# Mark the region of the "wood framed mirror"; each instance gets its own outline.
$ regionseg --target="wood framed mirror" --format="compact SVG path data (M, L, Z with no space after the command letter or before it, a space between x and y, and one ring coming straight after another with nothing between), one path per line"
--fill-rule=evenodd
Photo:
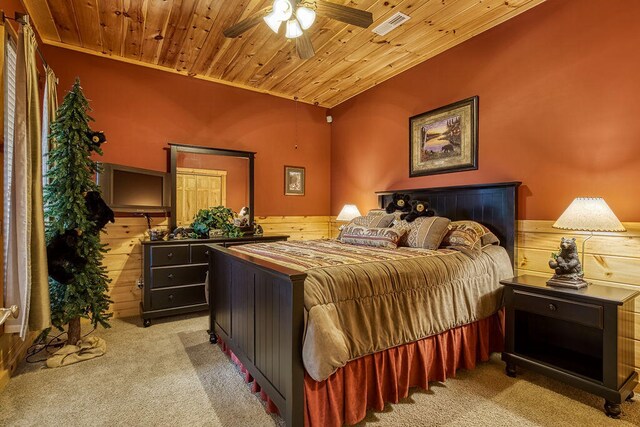
M253 152L205 147L173 143L169 143L171 186L171 214L169 222L171 231L179 226L189 226L198 210L221 205L230 208L237 213L245 206L249 208L249 220L252 225L254 221L254 167L255 153Z

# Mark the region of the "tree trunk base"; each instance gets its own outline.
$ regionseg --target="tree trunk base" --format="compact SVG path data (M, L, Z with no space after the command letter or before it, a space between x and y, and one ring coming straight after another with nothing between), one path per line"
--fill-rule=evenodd
M80 316L69 321L68 326L68 333L67 331L68 336L67 345L75 345L80 340L81 336L81 329Z

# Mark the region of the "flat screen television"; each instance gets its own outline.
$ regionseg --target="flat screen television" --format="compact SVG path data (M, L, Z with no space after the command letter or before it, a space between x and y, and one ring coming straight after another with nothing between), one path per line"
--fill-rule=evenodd
M110 208L116 212L133 212L148 213L169 212L171 204L171 181L168 173L107 163L101 163L101 171L96 175L97 182L101 189L105 201Z

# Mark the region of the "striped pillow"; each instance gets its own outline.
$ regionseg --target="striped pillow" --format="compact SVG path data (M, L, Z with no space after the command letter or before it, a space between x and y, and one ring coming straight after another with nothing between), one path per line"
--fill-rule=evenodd
M397 248L399 240L401 239L405 232L405 231L392 228L375 228L353 225L349 225L344 228L339 239L342 243L365 246L380 247L393 249Z
M371 212L367 215L354 218L349 225L355 225L372 228L382 228L389 227L395 218L393 214L380 214L377 212Z
M419 217L412 222L408 222L404 220L397 221L392 228L406 231L406 237L400 242L400 246L405 245L410 247L436 250L440 245L444 237L448 232L450 220L446 218L434 216L435 217Z

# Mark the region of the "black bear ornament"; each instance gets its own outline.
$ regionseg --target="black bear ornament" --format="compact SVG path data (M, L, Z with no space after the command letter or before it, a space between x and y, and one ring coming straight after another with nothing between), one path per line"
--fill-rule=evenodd
M387 213L390 214L397 211L401 211L407 213L411 211L411 207L409 203L410 196L406 194L397 193L392 194L392 201L387 205L386 210Z
M102 144L106 142L106 138L103 132L101 131L92 131L87 133L88 138L89 136L90 142L90 148L93 152L94 151L99 148Z
M423 216L427 217L431 217L435 215L435 211L429 209L429 205L427 202L419 201L411 201L411 212L401 215L400 219L408 222L412 222L416 219Z
M108 206L102 198L99 192L95 191L88 191L85 196L85 201L87 209L89 213L88 219L95 223L97 229L100 230L109 222L115 223L115 218L114 213Z
M79 234L76 229L66 230L63 234L56 235L47 246L48 273L53 279L62 284L67 284L71 282L74 277L72 270L73 267L83 268L87 261L77 253Z

